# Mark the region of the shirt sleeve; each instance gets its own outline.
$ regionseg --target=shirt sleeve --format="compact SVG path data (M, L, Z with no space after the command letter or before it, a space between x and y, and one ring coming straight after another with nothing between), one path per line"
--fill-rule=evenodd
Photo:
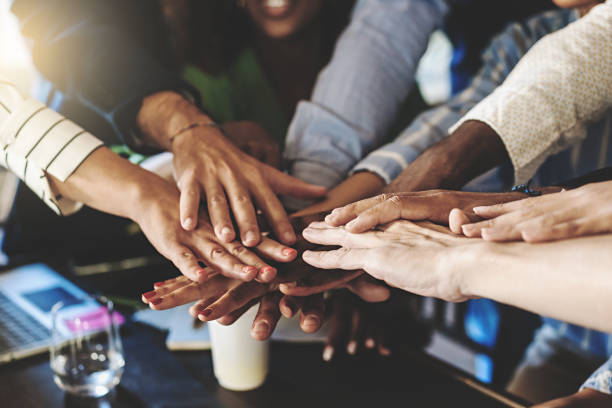
M514 167L516 185L528 181L547 157L564 149L585 137L587 125L603 116L612 103L612 12L612 0L608 0L605 4L597 5L584 17L571 25L540 40L519 63L503 84L452 127L451 132L467 120L476 120L488 124L502 139Z
M356 6L349 25L338 40L331 62L319 75L310 101L303 101L298 106L288 132L285 154L290 163L291 174L306 181L332 187L343 179L354 164L381 143L399 108L414 83L414 76L417 64L427 45L430 34L441 25L447 10L446 2L439 0L361 0Z
M581 386L581 390L587 388L593 389L600 392L608 394L612 394L612 358L611 358L588 378L586 382Z
M392 142L372 152L352 169L353 173L363 171L373 172L389 183L394 179L423 152L432 145L447 137L449 128L471 109L489 95L502 83L519 61L538 40L547 34L565 26L575 19L575 13L568 10L557 10L540 14L523 22L510 24L504 31L493 39L482 55L482 67L466 89L446 103L421 114Z
M158 153L159 149L149 147L143 143L137 130L136 119L144 97L160 91L173 90L198 100L199 96L196 90L180 78L172 63L174 59L168 43L160 7L157 1L133 0L126 2L122 0L14 0L10 9L20 21L22 35L27 39L36 68L61 94L65 105L76 105L88 113L80 119L88 120L87 126L106 138L109 131L135 151L146 154Z
M77 211L82 204L57 195L52 191L48 177L49 173L61 181L65 181L94 150L101 146L102 142L72 122L37 101L23 98L14 85L0 78L0 164L18 176L57 214L66 215Z

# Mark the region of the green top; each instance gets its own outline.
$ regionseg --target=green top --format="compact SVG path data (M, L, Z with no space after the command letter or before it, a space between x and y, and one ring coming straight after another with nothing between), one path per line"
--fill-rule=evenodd
M286 116L268 80L265 76L252 50L247 49L239 55L229 69L222 73L214 75L205 72L193 65L188 65L183 69L182 77L199 91L204 111L219 123L231 121L244 120L253 121L263 126L276 141L283 145L289 124L289 120Z

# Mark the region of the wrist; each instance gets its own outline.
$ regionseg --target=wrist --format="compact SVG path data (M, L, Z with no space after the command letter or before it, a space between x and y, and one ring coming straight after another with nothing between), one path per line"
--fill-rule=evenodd
M140 168L127 180L126 190L128 194L123 206L124 216L130 219L140 225L147 213L153 203L161 205L173 205L168 202L168 198L176 198L176 210L178 213L178 191L174 185L156 174Z
M147 141L150 143L170 151L172 147L171 138L194 123L207 123L212 122L210 118L199 110L194 104L186 99L178 93L171 91L162 91L148 96L144 98L141 108L137 116L137 125Z

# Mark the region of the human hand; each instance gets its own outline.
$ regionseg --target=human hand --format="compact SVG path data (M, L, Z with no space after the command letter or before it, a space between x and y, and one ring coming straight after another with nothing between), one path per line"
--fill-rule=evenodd
M325 223L313 223L303 231L304 238L313 243L325 245L340 245L340 249L328 251L305 251L301 257L312 266L325 269L345 269L349 270L362 269L375 278L384 281L390 285L419 295L439 298L450 301L466 301L471 295L464 293L461 279L454 275L447 262L446 255L456 247L470 244L471 240L463 237L458 237L446 228L430 223L416 224L406 221L396 221L376 231L354 234L338 227L331 227Z
M569 396L542 403L534 406L533 408L603 408L612 406L612 396L592 389L587 388Z
M261 162L278 169L281 165L281 158L282 156L279 144L273 139L269 135L265 129L260 125L254 122L248 121L238 121L234 122L227 122L223 123L222 128L225 134L232 143L242 151L252 157Z
M469 237L475 237L482 236L485 240L494 241L500 241L523 240L529 242L551 241L596 234L612 232L612 181L588 184L574 190L564 191L533 197L510 203L474 208L474 213L487 220L462 226L463 234Z
M279 262L288 262L296 259L297 251L266 237L252 250L245 248L240 242L234 241L228 243L220 241L214 233L204 211L199 214L200 219L198 228L192 231L185 231L180 225L179 215L176 210L179 202L179 193L174 185L152 174L149 183L142 183L143 187L133 207L131 217L140 227L147 238L161 254L173 262L182 274L195 281L203 281L217 273L243 281L255 279L264 282L270 282L276 277L277 269L261 258L263 257ZM199 261L203 262L208 268L200 266Z
M441 224L447 224L451 210L455 208L463 209L467 222L481 220L472 210L473 207L478 206L495 204L518 200L526 196L517 192L503 193L478 193L447 190L428 190L430 191L383 194L356 202L333 210L331 214L325 216L325 222L332 226L338 226L345 225L346 230L353 233L359 233L398 219L403 219L415 221L426 220Z
M145 98L136 120L145 140L173 152L173 162L180 190L180 214L181 224L187 231L196 228L199 220L198 213L201 198L205 196L213 230L219 240L230 243L236 236L230 211L238 227L240 239L246 246L255 246L260 240L260 231L257 223L255 209L256 205L264 214L278 239L285 244L292 244L296 238L277 194L287 195L308 199L323 197L326 192L325 188L305 183L253 158L236 147L217 126L209 125L212 121L195 106L175 92L159 92Z

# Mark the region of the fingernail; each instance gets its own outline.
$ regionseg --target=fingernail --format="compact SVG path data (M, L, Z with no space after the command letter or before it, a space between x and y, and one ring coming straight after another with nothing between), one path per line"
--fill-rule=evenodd
M375 343L374 339L370 338L367 338L365 341L365 347L369 349L371 349L375 347Z
M352 355L356 354L357 348L357 342L353 340L349 342L347 346L347 352Z
M295 242L296 238L295 233L291 231L288 231L283 234L283 238L284 242L291 243Z
M281 251L284 256L289 257L295 255L293 254L297 254L297 252L295 249L286 247Z
M209 308L205 309L198 314L205 316L203 317L207 317L212 314L213 310Z
M142 295L145 299L149 299L155 296L156 295L156 291L151 291L147 292Z
M221 231L221 233L222 239L227 240L233 238L233 231L228 227L224 227Z
M154 284L154 288L158 288L166 284L164 283L166 282L155 282Z
M159 298L152 300L150 303L153 305L157 305L161 303L162 303L163 299L164 298Z
M278 272L277 271L275 268L274 268L270 266L266 266L261 269L260 275L267 275L262 278L269 279Z
M320 320L317 318L313 316L307 316L304 321L304 326L309 329L312 328L316 328L319 326Z
M244 266L241 271L242 271L243 275L249 275L254 273L256 274L258 269L252 266Z
M255 244L258 240L258 236L255 232L251 231L248 231L245 236L245 244L250 245L251 245Z
M187 229L191 229L193 226L193 219L189 217L183 221L183 228Z
M322 356L323 360L327 362L331 360L333 356L334 352L334 348L332 346L326 345L323 351L323 355Z
M346 224L346 228L352 229L356 224L357 219L355 219L351 221Z
M487 207L481 206L477 206L479 207L475 207L472 209L474 213L477 213L481 211L485 208Z
M253 333L262 334L267 334L269 330L269 324L266 322L261 321L261 322L256 323L256 324L253 330L255 332Z
M286 291L294 288L297 287L297 283L295 282L289 282L285 283L282 283L279 288L281 288L281 291Z
M379 354L381 354L383 356L387 357L391 355L391 350L383 346L380 346L379 349Z

